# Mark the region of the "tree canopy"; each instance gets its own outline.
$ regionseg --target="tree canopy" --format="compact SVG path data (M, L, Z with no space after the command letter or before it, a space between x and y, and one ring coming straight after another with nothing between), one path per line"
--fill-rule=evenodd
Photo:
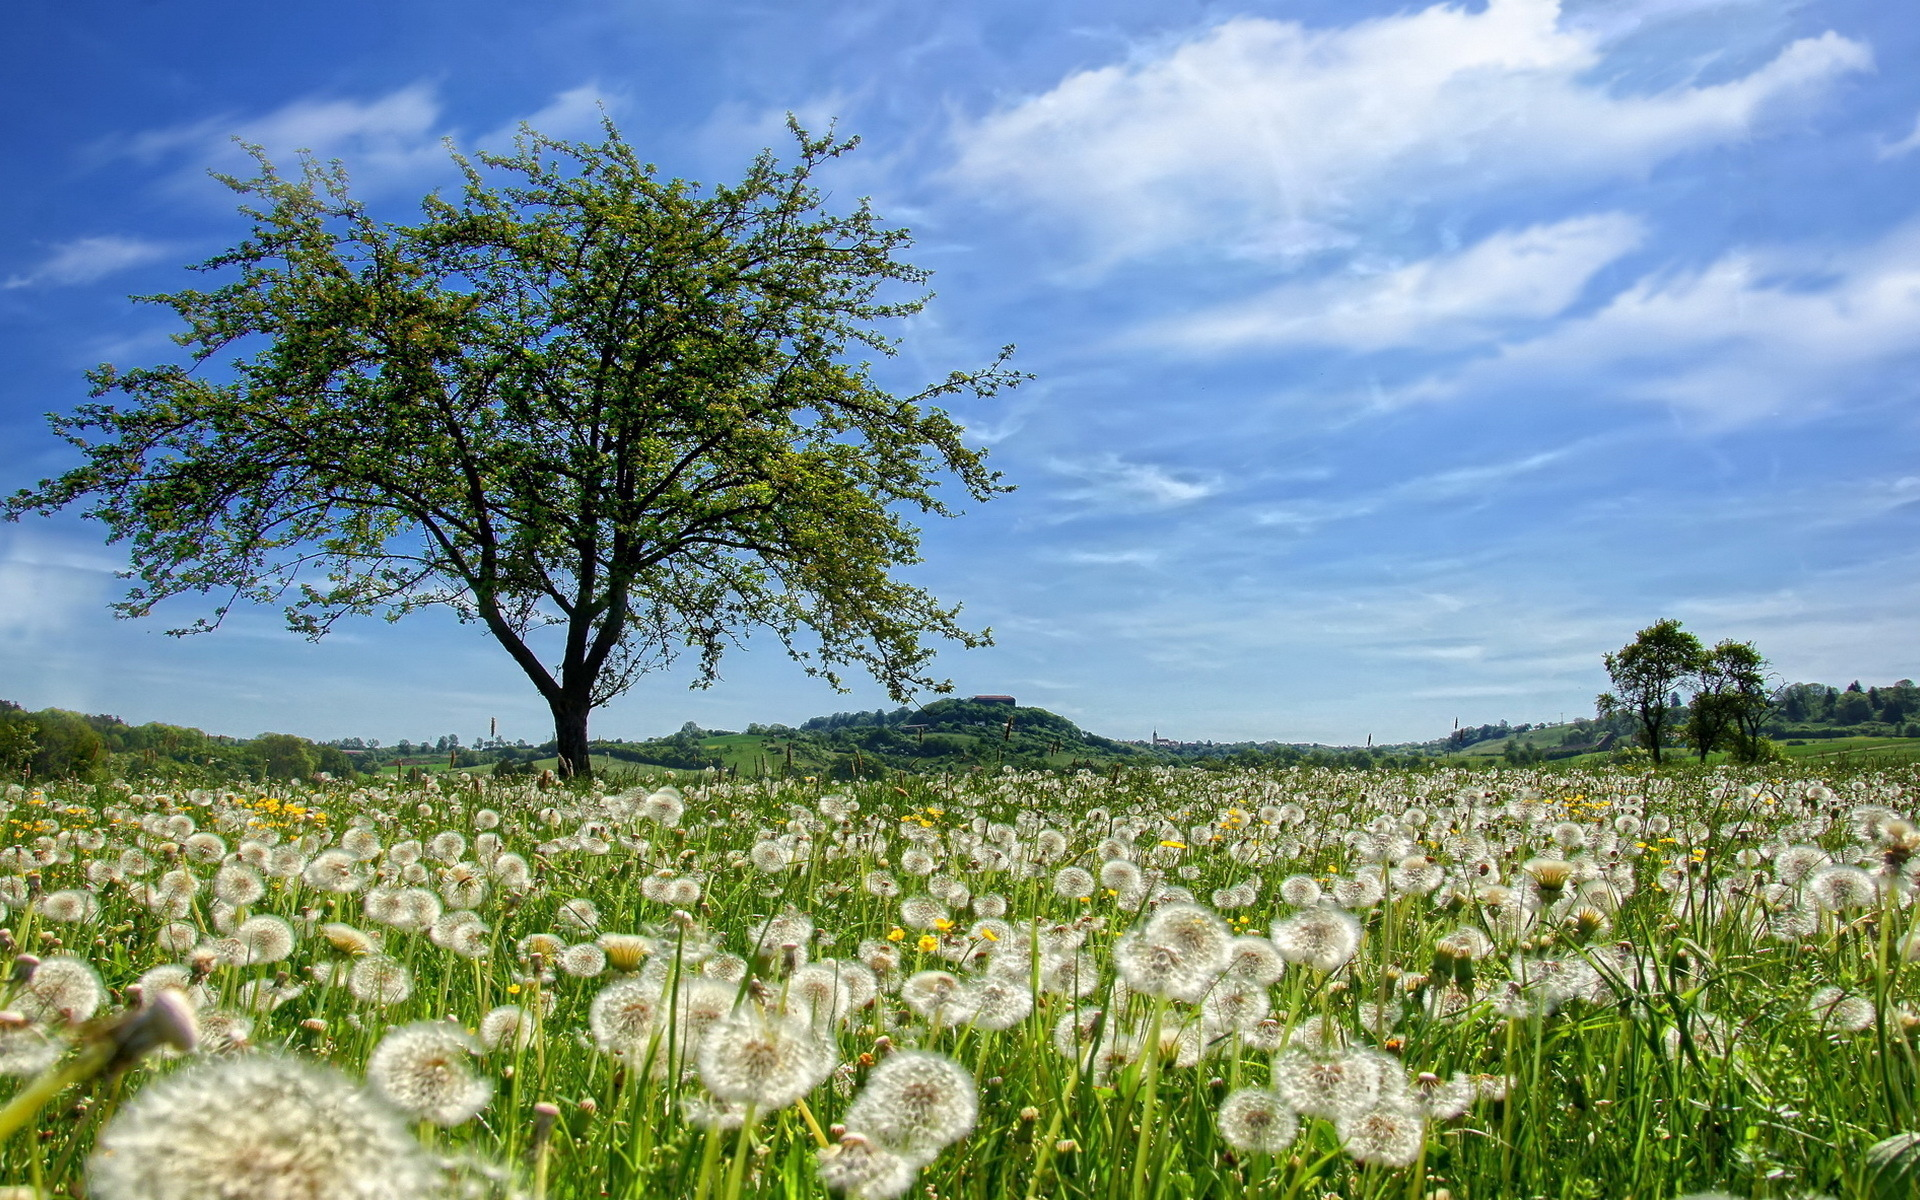
M897 699L931 687L929 635L973 647L987 640L929 593L892 576L919 556L914 514L953 515L942 484L977 502L1007 489L936 400L1016 384L1005 357L902 396L877 385L860 353L895 353L877 325L921 310L926 273L899 258L911 239L861 204L829 213L812 177L856 142L794 130L799 154L790 166L763 152L737 184L711 187L659 177L609 123L599 144L558 141L524 129L513 154L454 157L465 183L455 197L427 196L414 224L382 222L351 196L344 169L306 159L288 176L256 149L257 177L228 179L253 227L245 241L199 265L219 286L140 298L178 313L190 363L92 372L95 401L53 421L86 462L6 501L8 517L80 503L130 550L135 584L116 610L134 618L188 592L216 597L213 610L173 633L210 630L236 601L283 605L290 627L317 639L348 615L399 617L436 605L485 626L552 709L563 764L585 772L588 712L686 653L710 683L723 652L755 628L768 628L807 669L839 687L846 668L867 670Z
M1637 633L1635 640L1618 651L1604 654L1603 661L1615 691L1600 695L1596 704L1602 715L1617 711L1629 712L1636 721L1643 744L1648 748L1656 765L1660 762L1662 742L1676 706L1672 696L1680 685L1691 680L1705 661L1706 653L1697 637L1683 629L1679 620L1663 619Z

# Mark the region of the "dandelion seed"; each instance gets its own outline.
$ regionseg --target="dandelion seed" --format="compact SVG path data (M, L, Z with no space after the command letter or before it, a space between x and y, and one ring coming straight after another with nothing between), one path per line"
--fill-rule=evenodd
M347 981L348 992L360 1002L384 1006L398 1005L408 999L412 993L412 975L404 966L390 957L374 953L366 953L356 960Z
M201 1052L210 1055L231 1055L250 1048L254 1022L247 1013L218 1010L205 1010L197 1013L198 1047Z
M1235 1149L1244 1153L1279 1154L1292 1144L1298 1133L1298 1120L1284 1098L1275 1090L1259 1088L1243 1088L1232 1093L1223 1101L1216 1118L1221 1138Z
M1296 1112L1334 1119L1369 1109L1380 1095L1383 1076L1381 1064L1371 1056L1357 1053L1315 1053L1295 1049L1284 1054L1273 1065L1273 1085Z
M851 1200L892 1200L903 1195L912 1187L919 1170L918 1164L878 1145L868 1138L856 1132L847 1132L838 1143L822 1149L817 1158L816 1174L822 1185L833 1191L844 1193Z
M830 1039L818 1037L803 1020L743 1010L714 1024L696 1051L701 1080L720 1099L751 1105L763 1113L788 1106L827 1078L835 1063L835 1049Z
M364 877L353 857L338 849L323 851L306 864L300 876L306 885L319 891L340 894L356 891L365 883Z
M800 1014L811 1024L817 1026L830 1025L840 1020L851 1006L851 998L842 981L838 964L828 961L800 966L789 977L786 990L788 1011Z
M846 1111L844 1122L849 1130L863 1134L885 1148L910 1159L924 1161L972 1131L978 1115L978 1098L973 1078L966 1069L945 1056L925 1051L901 1050L887 1057L871 1072L863 1089Z
M961 986L947 1001L943 1013L949 1024L971 1024L979 1029L994 1031L1010 1029L1024 1021L1033 1011L1033 998L1024 981L1017 983L1005 979L989 978Z
M1279 889L1282 900L1295 908L1309 908L1319 903L1323 894L1322 888L1316 880L1304 875L1293 875L1284 880Z
M433 1161L395 1113L333 1068L268 1056L207 1061L162 1078L135 1092L101 1133L89 1164L88 1194L100 1200L202 1200L209 1196L266 1200L423 1200L441 1193L441 1177Z
M472 1119L491 1100L492 1083L473 1074L467 1059L481 1048L465 1031L444 1021L418 1022L391 1031L381 1039L367 1063L367 1077L371 1086L391 1104L412 1116L447 1128Z
M1193 971L1212 977L1225 972L1233 960L1233 937L1225 922L1213 913L1199 906L1186 903L1170 903L1158 909L1143 930L1142 937L1152 944L1168 948L1180 954Z
M644 1052L654 1034L659 1018L663 1015L660 988L643 979L623 979L609 985L596 994L589 1008L589 1028L600 1049L608 1054L638 1055Z
M1817 990L1809 999L1808 1009L1816 1018L1825 1032L1860 1032L1873 1026L1877 1015L1874 1004L1865 998L1851 995L1837 987L1828 986Z
M45 959L33 967L31 974L14 999L14 1007L30 1020L61 1024L79 1024L91 1018L105 1000L105 992L98 975L90 964L81 959L64 955Z
M216 834L205 832L200 832L187 837L182 846L189 861L204 864L218 863L224 859L227 853L226 842Z
M99 903L93 893L82 889L69 889L49 893L39 899L36 907L42 917L48 921L58 923L80 923L93 920L99 914Z
M1474 1101L1476 1092L1472 1079L1463 1073L1455 1073L1449 1080L1442 1080L1436 1075L1424 1072L1416 1081L1411 1096L1430 1120L1449 1120L1464 1114Z
M902 924L913 929L932 929L940 922L948 920L950 915L945 905L929 896L914 896L902 901L900 908Z
M1357 951L1361 940L1361 928L1357 919L1345 911L1325 907L1309 909L1275 922L1270 931L1273 944L1286 961L1303 964L1324 974L1330 974L1346 964Z
M597 931L600 925L601 919L599 908L592 900L584 898L574 898L561 903L556 914L557 919L563 923L591 931Z
M1348 1113L1336 1118L1336 1129L1348 1154L1360 1163L1392 1167L1407 1167L1417 1159L1425 1139L1424 1119L1418 1109L1404 1102L1391 1101Z
M1139 867L1129 860L1116 858L1104 863L1100 869L1099 876L1101 886L1122 894L1138 891L1142 887L1143 877Z
M1807 878L1803 886L1809 900L1818 908L1825 911L1841 911L1869 907L1877 902L1878 888L1872 876L1857 867L1842 865L1829 865L1813 871Z
M9 1025L0 1025L0 1076L35 1076L51 1066L65 1051L66 1043L38 1024Z
M1094 877L1084 869L1077 867L1065 867L1056 873L1053 880L1053 891L1064 899L1084 899L1092 896L1096 886Z
M254 904L264 896L266 889L264 880L259 871L252 867L236 863L231 863L222 867L215 875L212 886L213 894L222 902L237 907Z
M604 950L598 945L591 943L583 943L571 946L561 952L556 961L561 971L569 975L582 978L595 978L606 970L608 958Z
M243 965L261 965L284 961L292 952L296 939L291 926L284 920L276 916L264 914L247 919L237 927L233 938L244 950Z
M532 1044L536 1031L536 1025L522 1009L514 1005L502 1005L489 1010L479 1022L478 1039L482 1047L490 1052L505 1048L524 1049Z

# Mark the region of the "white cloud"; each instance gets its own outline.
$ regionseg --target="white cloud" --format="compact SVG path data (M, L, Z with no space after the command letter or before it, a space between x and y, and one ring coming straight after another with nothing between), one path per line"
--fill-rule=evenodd
M1486 499L1509 481L1539 472L1593 447L1596 443L1590 440L1497 462L1454 468L1415 476L1376 490L1342 498L1297 500L1257 510L1252 516L1255 525L1306 535L1334 522L1362 518L1410 505L1426 506L1459 498Z
M60 244L37 266L23 274L11 276L0 283L0 289L15 289L40 285L73 285L93 282L116 272L153 262L165 256L171 250L167 243L144 239L109 235L79 238Z
M489 149L505 150L510 147L523 124L548 137L598 141L602 134L602 120L605 115L618 112L624 105L623 98L603 90L593 82L557 94L546 106L524 117L517 118L479 139L479 144Z
M1133 511L1182 507L1216 494L1221 489L1218 479L1203 476L1183 477L1154 464L1127 462L1112 454L1097 459L1079 462L1056 460L1050 464L1055 471L1083 481L1084 485L1067 493L1070 498L1104 508Z
M1600 214L1495 234L1460 251L1369 274L1349 274L1279 287L1252 299L1215 308L1162 327L1161 336L1192 349L1210 351L1239 346L1334 345L1362 351L1436 343L1452 346L1498 336L1512 323L1554 318L1572 304L1595 273L1638 245L1644 235L1640 221L1622 214Z
M1903 138L1896 142L1886 143L1880 147L1878 156L1883 161L1902 156L1920 148L1920 116L1917 116L1912 130Z
M1202 243L1254 254L1288 254L1348 243L1355 223L1432 198L1504 194L1521 185L1571 187L1640 174L1677 153L1749 137L1773 111L1805 105L1840 77L1872 66L1867 47L1832 33L1791 43L1769 62L1738 78L1635 95L1608 87L1602 33L1562 24L1559 0L1491 0L1481 12L1443 5L1324 31L1267 19L1237 18L1139 61L1080 72L961 131L957 172L976 189L1008 202L1036 204L1084 227L1108 260Z
M438 141L447 131L441 122L442 104L428 84L414 84L370 100L301 98L265 114L249 117L225 115L137 135L125 147L127 153L143 160L187 159L177 184L197 185L207 169L247 172L249 164L232 139L262 146L275 162L285 164L299 151L309 151L322 161L338 158L346 163L357 186L373 189L445 168L445 157Z
M1130 566L1151 567L1157 565L1161 557L1158 551L1135 549L1133 550L1105 551L1077 550L1069 551L1061 556L1065 561L1082 565L1105 566Z
M1642 279L1589 316L1567 320L1543 336L1507 347L1497 355L1402 391L1402 399L1443 398L1508 389L1570 388L1604 378L1606 395L1671 404L1713 424L1735 424L1773 415L1797 415L1833 406L1863 387L1884 395L1887 382L1872 373L1920 356L1920 223L1914 223L1864 247L1825 257L1777 251L1745 251L1729 254L1698 271Z
M134 136L122 147L125 153L143 160L185 160L175 186L198 187L209 169L247 174L251 166L233 139L261 146L284 170L298 152L306 150L322 161L337 159L346 165L356 191L363 193L423 185L451 171L443 140L466 141L464 133L445 118L444 105L431 84L416 83L370 99L304 97L260 116L227 114ZM592 83L557 93L550 102L531 114L505 122L462 148L508 149L523 120L539 131L553 136L598 140L601 105L616 111L621 102Z
M0 551L0 643L35 646L64 632L82 610L103 611L113 572L119 565L98 550L71 542L16 533Z

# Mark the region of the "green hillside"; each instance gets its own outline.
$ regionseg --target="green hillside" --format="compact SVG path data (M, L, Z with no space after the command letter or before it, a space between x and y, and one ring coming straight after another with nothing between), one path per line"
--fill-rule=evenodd
M1085 732L1067 718L1041 708L972 699L945 699L917 709L836 714L811 720L799 727L752 725L746 731L704 730L691 723L669 737L633 742L594 742L593 751L615 763L686 769L718 769L744 775L795 774L837 778L868 777L884 773L1016 768L1102 768L1115 763L1156 761L1149 751Z

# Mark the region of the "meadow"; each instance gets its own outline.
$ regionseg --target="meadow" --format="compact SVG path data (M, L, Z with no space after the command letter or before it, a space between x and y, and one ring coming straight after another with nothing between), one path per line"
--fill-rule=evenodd
M1920 939L1911 902L1920 872L1915 770L1799 762L1770 768L1132 771L822 780L610 777L582 787L445 774L421 782L168 792L156 784L8 786L0 803L0 947L14 964L0 1013L0 1194L134 1198L755 1197L1432 1197L1912 1196L1920 1193Z

